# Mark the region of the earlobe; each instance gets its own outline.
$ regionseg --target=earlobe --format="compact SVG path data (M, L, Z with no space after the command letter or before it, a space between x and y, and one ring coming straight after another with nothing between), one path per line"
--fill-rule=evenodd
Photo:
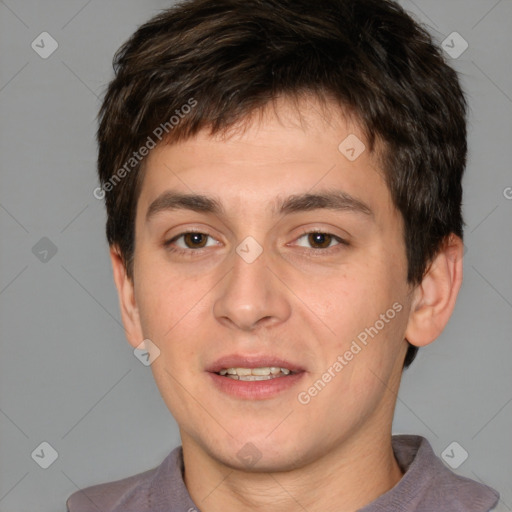
M457 296L462 282L463 272L463 243L459 236L452 234L447 237L442 247L434 258L423 279L414 291L414 296L411 306L405 337L411 344L419 347L424 346L434 341L441 333L445 327L454 309Z
M139 314L135 298L133 281L128 276L126 272L126 268L118 247L112 246L110 249L110 256L112 264L114 280L118 293L121 315L125 330L126 336L129 342L133 347L137 347L144 339L141 327Z

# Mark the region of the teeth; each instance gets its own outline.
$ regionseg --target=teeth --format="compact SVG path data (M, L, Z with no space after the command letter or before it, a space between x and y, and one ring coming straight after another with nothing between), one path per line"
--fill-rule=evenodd
M245 368L238 367L236 368L227 368L223 369L218 372L221 376L226 376L238 380L245 380L249 381L262 380L267 380L279 376L288 375L292 372L287 368L273 367Z
M260 368L255 368L249 371L251 372L245 375L250 375L252 372L252 375L257 376L266 376L270 375L270 368L268 367L264 367Z
M235 380L248 381L256 381L269 380L275 378L274 376L268 375L263 376L253 375L237 376L239 375L229 375L229 377L235 379Z

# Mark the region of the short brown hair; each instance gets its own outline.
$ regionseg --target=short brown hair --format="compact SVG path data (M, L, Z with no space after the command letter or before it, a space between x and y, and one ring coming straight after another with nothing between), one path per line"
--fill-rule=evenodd
M370 152L374 150L376 138L384 143L382 166L393 201L403 217L409 284L420 283L429 264L451 232L462 238L463 224L461 211L462 191L461 182L466 160L466 102L455 71L449 66L427 32L393 1L381 0L188 0L166 10L140 27L118 51L114 59L115 76L109 85L100 112L98 173L107 209L107 237L109 244L118 246L129 276L133 280L134 221L144 162L139 151L159 134L159 140L170 143L187 138L206 128L213 134L234 125L279 96L294 98L306 93L323 100L335 101L340 107L355 114L368 139ZM417 348L410 345L403 366L408 366L415 357Z

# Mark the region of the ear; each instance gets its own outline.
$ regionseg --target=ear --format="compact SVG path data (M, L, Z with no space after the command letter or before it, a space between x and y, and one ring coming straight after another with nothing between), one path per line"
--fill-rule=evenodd
M454 309L457 296L462 282L463 272L463 251L464 247L461 238L451 233L444 242L442 247L433 260L422 281L415 289L407 326L405 334L405 338L413 345L419 347L424 346L434 341L444 329Z
M135 299L134 288L133 281L128 277L123 259L117 246L110 247L110 254L113 270L113 275L119 298L121 314L125 330L125 334L130 344L135 348L144 340L141 327L139 314Z

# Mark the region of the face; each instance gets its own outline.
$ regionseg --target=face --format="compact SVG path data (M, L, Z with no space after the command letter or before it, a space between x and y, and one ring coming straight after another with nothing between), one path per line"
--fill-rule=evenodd
M135 326L129 330L133 346L148 338L161 352L151 366L159 391L180 427L184 447L193 446L217 461L240 468L259 458L257 469L266 471L292 468L354 444L388 435L406 347L404 338L410 307L410 290L406 282L407 265L401 217L394 207L376 157L360 145L365 139L360 129L340 115L326 119L311 102L301 106L302 124L291 104L281 100L276 113L271 109L243 130L213 137L204 132L184 142L156 147L148 157L136 214L133 294Z

